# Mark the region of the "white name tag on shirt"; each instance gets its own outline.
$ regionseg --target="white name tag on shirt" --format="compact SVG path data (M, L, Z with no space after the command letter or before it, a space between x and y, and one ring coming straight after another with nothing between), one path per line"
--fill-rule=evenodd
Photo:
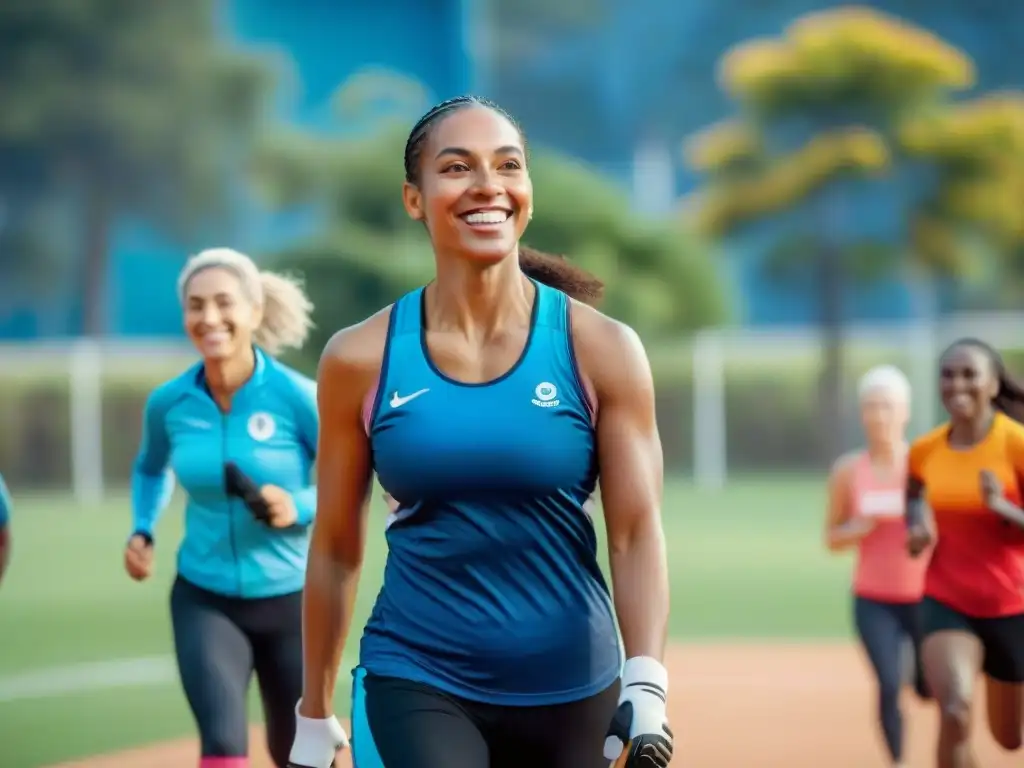
M884 491L870 491L860 494L858 506L860 514L864 516L875 517L901 517L904 513L905 498L903 490L888 490Z

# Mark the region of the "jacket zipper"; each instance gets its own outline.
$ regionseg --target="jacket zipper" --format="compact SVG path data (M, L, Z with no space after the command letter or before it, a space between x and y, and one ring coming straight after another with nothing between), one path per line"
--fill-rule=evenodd
M236 572L236 579L239 597L242 597L242 584L241 565L239 560L234 521L233 499L229 495L227 499L229 534L231 550ZM229 414L222 411L222 467L229 461L228 441Z

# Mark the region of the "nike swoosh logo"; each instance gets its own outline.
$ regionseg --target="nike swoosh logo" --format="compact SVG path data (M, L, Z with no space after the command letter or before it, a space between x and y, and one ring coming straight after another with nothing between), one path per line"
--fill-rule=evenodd
M405 396L399 396L397 391L394 392L390 401L391 408L398 408L412 400L428 392L430 389L425 388Z

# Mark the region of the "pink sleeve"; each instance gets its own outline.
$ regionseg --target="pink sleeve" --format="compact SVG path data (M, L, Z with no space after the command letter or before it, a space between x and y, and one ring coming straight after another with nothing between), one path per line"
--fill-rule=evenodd
M596 423L598 410L598 402L595 389L590 379L584 376L581 371L579 375L587 407L591 417L592 423Z
M379 374L378 378L374 384L369 390L363 401L362 416L364 428L368 436L370 432L371 422L373 415L373 408L380 385Z

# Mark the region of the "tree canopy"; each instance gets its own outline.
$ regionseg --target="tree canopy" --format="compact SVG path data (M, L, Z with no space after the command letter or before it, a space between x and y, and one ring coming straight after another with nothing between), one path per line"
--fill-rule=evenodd
M898 113L918 108L943 92L963 89L973 85L975 75L972 61L964 53L925 30L871 8L850 6L806 14L789 25L781 38L749 41L734 48L721 61L720 82L728 94L755 113L767 117L802 109L847 111L851 107L879 106Z
M704 234L721 240L756 225L769 234L760 259L768 276L813 275L825 355L822 373L823 422L830 459L841 443L843 370L842 334L848 285L860 277L873 279L902 272L909 264L929 276L966 274L969 262L957 248L939 247L934 225L952 181L939 196L930 195L927 172L942 164L935 151L927 151L942 135L952 95L973 85L975 74L971 58L930 32L873 9L855 5L807 14L792 22L778 38L752 40L734 47L720 60L720 86L735 102L738 116L692 136L683 149L687 163L706 177L705 185L684 202L684 217Z
M746 42L729 51L719 63L720 82L737 104L740 117L714 125L688 140L684 154L687 164L707 176L707 185L687 201L686 210L701 231L721 237L762 217L799 206L834 180L849 176L892 177L903 145L898 140L903 120L941 112L949 93L971 86L975 74L970 58L932 34L877 11L860 7L847 7L805 15L791 24L781 38Z
M271 78L270 66L258 59L226 49L217 34L212 0L190 0L156 3L110 0L70 3L59 0L13 0L0 4L0 67L4 74L0 95L0 193L18 217L10 231L21 254L19 261L45 251L54 221L36 214L59 200L79 244L71 263L61 265L80 274L85 296L85 332L103 332L108 255L115 225L129 216L177 238L214 228L229 218L232 175L258 122Z
M942 113L908 120L901 126L900 141L908 155L934 164L939 172L938 182L914 221L914 244L919 251L932 254L933 259L957 263L963 258L962 239L975 235L992 249L1001 272L1024 276L1024 111L1024 92L1003 92L990 94L959 104Z

